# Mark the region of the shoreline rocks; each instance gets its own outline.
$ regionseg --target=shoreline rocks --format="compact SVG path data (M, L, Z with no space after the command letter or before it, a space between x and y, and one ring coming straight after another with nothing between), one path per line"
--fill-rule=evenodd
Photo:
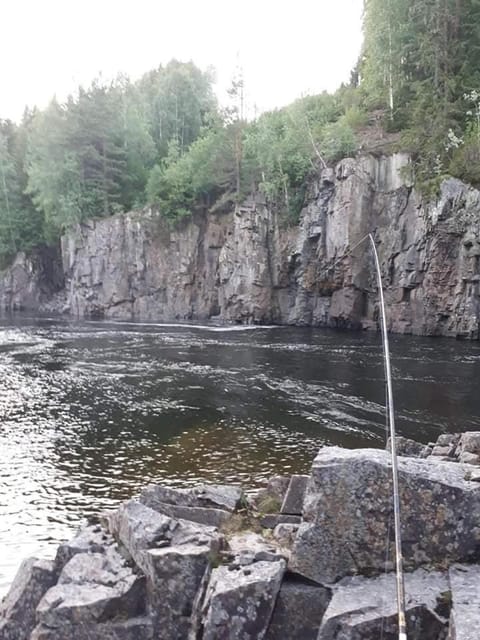
M276 477L254 497L247 497L239 486L205 485L188 490L149 486L139 496L100 516L100 523L85 525L71 541L60 545L54 562L26 559L0 608L0 640L348 640L395 639L397 635L395 581L392 552L385 566L385 551L391 518L389 453L377 450L348 450L327 446L318 453L309 476ZM480 621L480 484L470 478L478 467L465 460L464 453L479 456L480 431L461 434L445 434L429 447L415 445L398 438L397 450L415 457L399 456L407 620L410 640L473 640ZM448 456L434 451L448 446Z

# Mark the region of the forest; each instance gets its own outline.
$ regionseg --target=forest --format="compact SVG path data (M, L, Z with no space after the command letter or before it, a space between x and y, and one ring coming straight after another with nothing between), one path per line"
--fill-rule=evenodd
M374 121L394 142L394 149L411 153L413 178L424 197L433 197L445 175L452 175L475 185L480 185L480 0L364 0L364 43L349 82L333 93L302 97L289 106L251 118L245 117L244 80L238 72L231 84L229 107L219 107L213 89L213 77L190 62L171 61L133 81L123 76L110 83L97 79L63 102L53 99L45 110L26 108L20 124L0 119L0 266L5 266L18 250L28 250L37 245L55 243L67 227L89 218L107 216L153 203L171 223L194 212L222 211L254 192L262 192L268 203L282 213L286 223L296 221L303 205L309 176L346 156L365 150L365 133Z

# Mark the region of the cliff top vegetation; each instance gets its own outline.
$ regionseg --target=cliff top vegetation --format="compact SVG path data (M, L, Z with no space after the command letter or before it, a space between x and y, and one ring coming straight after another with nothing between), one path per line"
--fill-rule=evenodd
M45 110L26 110L20 125L0 119L0 259L5 262L20 249L55 241L68 226L92 217L105 216L154 203L172 222L197 210L221 210L253 192L261 192L269 203L284 213L286 219L295 220L302 208L309 176L328 164L359 151L383 152L395 149L410 151L415 182L428 195L433 193L446 173L478 185L480 179L480 0L364 0L364 45L350 82L335 93L303 97L285 108L267 112L248 122L244 115L244 82L239 73L231 85L231 107L220 109L214 96L211 76L190 63L174 61L149 72L135 83L124 76L109 84L98 80L61 103L54 99Z

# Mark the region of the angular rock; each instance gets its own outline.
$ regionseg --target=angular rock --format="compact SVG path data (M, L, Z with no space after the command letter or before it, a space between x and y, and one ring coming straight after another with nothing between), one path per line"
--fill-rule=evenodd
M293 545L299 528L299 524L290 524L286 523L284 524L280 524L276 526L273 532L273 536L280 546L289 550Z
M296 515L301 515L303 510L303 502L309 477L305 475L292 475L287 491L284 498L280 512L283 514Z
M104 553L107 547L114 543L112 536L99 525L88 525L80 529L75 537L71 540L60 544L57 550L55 562L56 568L60 572L73 556L79 553Z
M416 441L402 436L396 436L396 452L398 456L411 457L426 457L426 453L430 454L431 452L427 446ZM387 440L386 450L391 452L391 439L390 436Z
M0 640L28 640L35 625L35 611L38 604L44 595L55 583L56 575L54 564L52 561L38 559L32 557L23 561L16 575L8 593L0 604Z
M477 455L480 455L480 432L466 432L461 435L458 446L460 453L466 452Z
M266 636L264 640L317 640L318 633L322 619L331 597L330 590L290 574L287 574L281 586Z
M223 538L218 533L216 528L184 520L176 520L158 512L135 500L130 500L120 506L118 510L108 516L108 525L111 531L128 552L136 563L142 570L146 572L145 555L146 550L185 544L193 544L199 546L208 546L212 549L221 544Z
M106 622L114 619L135 617L142 614L145 608L145 578L135 574L118 553L112 549L108 554L92 553L76 554L65 567L60 576L58 584L49 589L43 597L37 607L37 620L40 625L63 632L65 638L74 637L72 628L81 625L87 626Z
M86 583L92 583L108 586L120 585L135 581L136 577L132 572L131 567L127 565L126 560L119 554L118 549L111 546L103 553L80 553L75 555L65 566L58 579L57 586L67 584L74 584L82 585Z
M476 454L465 451L459 454L459 462L467 464L475 465L479 465L480 463L480 456Z
M130 619L123 621L115 621L107 623L95 624L87 624L67 626L60 628L53 628L43 625L38 625L33 632L31 636L31 640L154 640L152 623L148 617L139 617Z
M277 525L282 524L300 524L301 520L301 516L294 515L274 514L268 514L261 516L259 521L261 526L264 528L274 529Z
M108 529L125 548L137 564L141 565L141 556L143 551L149 548L170 545L174 529L178 526L178 522L167 516L161 514L135 500L131 500L122 504L117 511L106 516Z
M437 438L436 445L441 446L451 446L456 447L460 440L461 434L457 433L445 433L447 434L442 434Z
M193 616L195 603L204 583L210 575L211 548L207 546L185 545L160 549L151 549L145 553L144 562L147 578L148 599L156 636L160 640L183 640L187 638L189 631L194 624Z
M437 445L433 447L431 455L434 456L444 458L449 458L454 456L456 449L456 445L451 445L441 446Z
M232 516L231 512L222 509L184 506L180 505L173 505L165 503L155 502L152 508L156 511L172 518L183 519L209 526L220 527L226 524Z
M450 621L449 636L449 640L475 640L479 637L480 621L480 566L455 565L449 569L452 603L452 609Z
M213 570L206 598L204 611L202 640L259 640L264 637L272 614L286 565L283 560L274 562L258 562L246 567L233 568L222 566Z
M398 632L396 590L396 579L394 574L385 574L376 578L353 577L345 579L335 586L332 599L325 613L318 636L318 640L371 640L379 638L386 640L398 640ZM450 600L449 586L446 574L438 572L430 572L420 569L413 573L405 575L407 634L408 640L438 640L445 637L448 621Z
M281 507L290 482L290 476L279 476L281 475L270 478L266 487L260 490L255 497L254 502L256 508L263 513L269 513L278 512Z
M234 564L239 565L246 565L261 561L277 561L285 557L283 553L279 552L276 546L258 534L250 532L233 535L228 542L230 552L233 557Z
M291 569L322 584L328 584L348 575L360 573L376 574L384 570L385 546L392 514L392 490L390 460L387 452L376 450L351 450L332 447L321 449L314 462L304 505L303 521L298 531L291 558ZM398 458L404 564L409 571L423 565L441 565L461 561L475 562L479 554L480 526L480 492L477 484L464 479L464 469L459 465L429 459ZM389 557L394 558L392 540Z
M218 508L233 512L242 506L243 498L243 490L239 487L232 485L212 485L206 484L196 488L196 499L200 506L211 508Z
M177 489L166 487L159 485L150 485L142 490L139 500L144 504L154 509L161 511L164 505L172 505L178 507L190 507L218 509L225 511L233 512L241 506L243 498L243 490L239 487L231 485L210 485L206 484L189 489Z

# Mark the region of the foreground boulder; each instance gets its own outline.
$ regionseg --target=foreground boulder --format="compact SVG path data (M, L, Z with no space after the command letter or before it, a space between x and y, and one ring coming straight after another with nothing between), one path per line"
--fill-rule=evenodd
M335 447L321 449L315 460L304 503L303 522L299 528L293 549L291 568L304 576L323 584L333 583L345 576L361 573L369 575L381 573L385 567L385 547L392 519L392 491L390 458L386 451L372 450L348 450ZM429 459L423 460L399 458L399 475L404 565L407 571L423 566L444 566L454 562L472 562L478 560L480 549L480 486L466 479L463 466ZM394 559L393 536L390 536L391 544L389 557Z
M317 640L372 640L378 638L385 640L398 640L397 610L396 601L396 581L393 573L372 579L361 577L346 578L334 587L333 597L326 611ZM405 576L407 633L409 640L439 640L446 637L449 611L449 586L446 574L437 572L427 572L421 569Z
M56 576L53 562L46 560L40 560L36 558L29 558L24 560L6 597L0 606L0 640L28 640L35 625L35 609L44 595L55 582Z
M298 638L302 640L317 640L318 633L321 622L331 596L330 590L294 575L288 573L283 581L278 596L265 640L281 640Z
M120 619L130 621L126 628L136 628L138 640L145 640L150 637L149 625L141 623L147 631L139 636L137 621L130 622L145 612L145 578L129 567L114 544L103 553L80 553L73 556L63 569L56 585L48 590L38 605L36 615L39 624L31 636L36 640L54 640L58 638L74 638L78 640L88 640L105 637L120 637L119 633L125 631L124 626L118 624Z
M264 638L270 620L286 566L285 560L271 562L261 561L247 566L229 567L221 567L214 569L206 598L202 640L256 640Z
M480 621L480 566L455 565L449 569L449 576L451 588L452 608L452 612L450 620L449 640L475 640L479 637Z
M149 485L141 492L140 501L147 506L157 511L173 518L180 518L207 525L218 527L227 523L233 513L241 506L243 498L243 492L240 487L225 485L203 485L190 489L175 489L154 485Z

